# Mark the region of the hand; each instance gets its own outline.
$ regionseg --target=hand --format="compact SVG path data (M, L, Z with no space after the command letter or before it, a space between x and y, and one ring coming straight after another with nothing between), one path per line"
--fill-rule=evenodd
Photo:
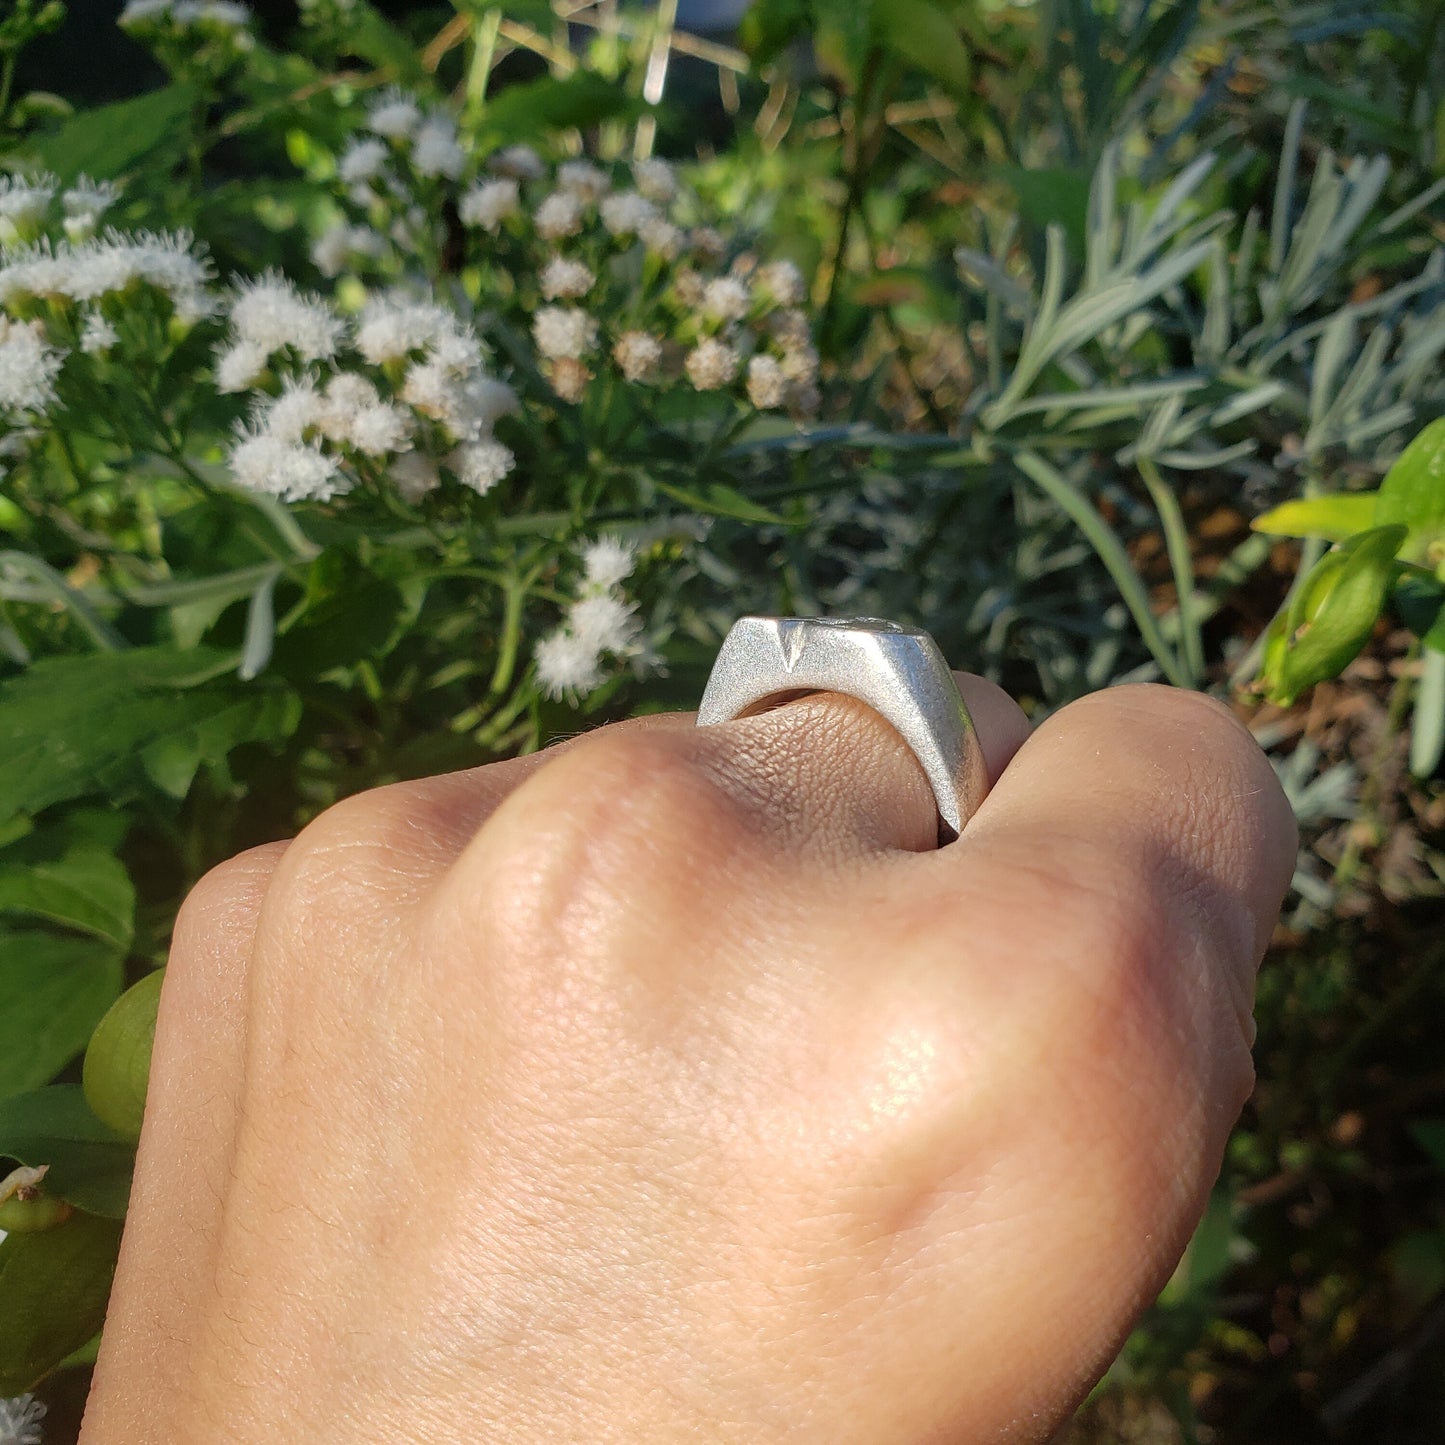
M1119 687L1064 708L1030 738L1020 711L989 683L963 679L996 785L958 842L934 851L935 807L919 767L890 727L858 702L828 694L704 731L679 715L608 727L531 758L374 791L334 806L293 841L249 852L207 876L182 910L163 996L130 1217L83 1439L89 1445L213 1442L816 1442L820 1445L1044 1440L1087 1390L1171 1272L1199 1216L1233 1121L1251 1088L1252 981L1292 867L1295 827L1268 763L1227 711L1196 695Z

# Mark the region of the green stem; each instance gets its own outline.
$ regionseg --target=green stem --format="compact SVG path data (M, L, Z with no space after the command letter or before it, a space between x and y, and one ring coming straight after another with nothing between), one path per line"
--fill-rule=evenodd
M1385 833L1380 813L1386 787L1386 775L1408 712L1414 688L1413 663L1419 656L1421 645L1417 640L1406 654L1405 663L1390 692L1385 722L1371 759L1368 771L1361 789L1358 815L1348 834L1346 845L1333 874L1332 883L1336 890L1349 886L1357 876L1366 847L1378 847Z
M500 696L511 685L520 644L522 615L527 591L527 582L514 577L506 586L501 639L497 661L488 689L489 696Z
M844 203L840 214L828 277L828 289L818 327L819 338L826 344L831 338L853 216L858 211L867 187L870 147L864 143L864 127L869 124L868 107L881 58L877 48L869 50L861 68L858 89L853 107L851 128L846 143L848 175Z
M1152 656L1168 680L1178 687L1192 688L1193 684L1165 639L1151 607L1142 581L1130 562L1121 540L1089 500L1057 470L1032 451L1019 451L1015 458L1018 465L1079 527L1108 571Z
M470 125L475 126L479 123L485 106L485 101L498 40L502 14L499 8L489 10L473 23L473 52L465 81L465 114Z
M18 50L12 50L6 53L0 65L0 130L7 127L10 113L14 79L18 62Z
M1206 674L1200 623L1196 614L1195 584L1192 551L1189 535L1177 497L1162 477L1152 458L1141 455L1137 460L1138 469L1160 518L1178 600L1178 613L1184 665L1193 679L1192 686L1198 687Z

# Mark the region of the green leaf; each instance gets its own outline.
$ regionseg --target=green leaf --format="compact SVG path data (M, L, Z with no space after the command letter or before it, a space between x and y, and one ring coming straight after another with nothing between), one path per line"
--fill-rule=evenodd
M811 0L753 0L739 24L739 41L756 66L765 65L806 34L813 22Z
M95 1115L126 1139L140 1138L161 989L166 971L162 968L144 976L117 1000L96 1027L86 1051L82 1085L86 1099Z
M96 1117L89 1107L80 1086L65 1083L0 1100L0 1154L32 1166L49 1166L45 1181L45 1190L92 1214L117 1219L124 1217L129 1195L135 1147Z
M350 7L345 16L345 45L347 52L378 67L389 68L399 81L410 86L425 88L435 80L422 63L416 47L372 5L363 3Z
M1406 1127L1417 1145L1441 1174L1445 1176L1445 1119L1421 1119L1410 1122Z
M111 653L44 659L0 686L0 821L87 793L102 793L112 799L150 781L179 797L203 758L221 759L240 742L285 738L296 724L297 705L291 693L215 679L235 664L233 656L213 649L177 650L155 647Z
M1409 527L1410 539L1407 554L1408 560L1422 560L1431 543L1445 534L1445 417L1426 426L1411 442L1387 473L1380 486L1376 520L1380 525L1399 523Z
M1272 701L1288 706L1307 688L1337 676L1359 652L1368 639L1390 595L1396 576L1395 555L1407 535L1404 525L1379 527L1355 536L1322 557L1303 581L1288 609L1281 634L1272 627L1266 650L1266 672L1261 678Z
M46 857L45 837L29 837L0 856L0 912L27 914L93 934L116 945L122 951L128 948L133 934L135 891L125 867L109 852L85 842L57 857Z
M886 4L874 11L874 29L877 40L883 47L939 82L958 98L970 93L973 74L972 57L958 26L945 10L933 0L887 0Z
M186 86L174 84L139 96L77 113L62 124L57 131L27 146L45 168L55 173L63 181L71 181L82 172L102 178L113 178L135 167L155 151L181 145L195 100L194 93Z
M1376 525L1377 492L1339 493L1285 502L1253 520L1251 526L1252 530L1273 535L1302 538L1320 538L1333 542L1341 542Z
M1061 226L1068 241L1070 253L1077 257L1085 254L1090 178L1086 171L1064 167L1029 168L1002 165L991 168L994 175L1011 189L1017 198L1020 213L1030 225L1042 234L1052 223Z
M700 513L726 517L741 521L762 524L787 525L787 519L756 503L734 488L721 483L710 483L696 491L657 480L653 483L664 494Z
M1400 580L1395 590L1394 605L1405 625L1419 637L1427 647L1445 653L1445 586L1434 578L1415 572L1407 572Z
M0 1243L0 1298L6 1302L0 1317L0 1397L28 1393L52 1369L96 1334L104 1319L120 1244L121 1224L116 1221L77 1212L68 1222L42 1233L10 1235Z
M1436 772L1445 753L1445 652L1428 649L1424 652L1422 673L1415 695L1412 720L1409 761L1412 774L1418 778L1429 778Z
M608 119L633 117L647 111L645 104L616 84L592 72L580 71L564 78L549 77L509 86L487 102L480 129L488 141L500 144L519 139L533 139L546 131L588 127Z
M45 1083L84 1048L92 1030L119 993L123 979L123 954L115 946L92 939L35 931L0 931L0 1098Z

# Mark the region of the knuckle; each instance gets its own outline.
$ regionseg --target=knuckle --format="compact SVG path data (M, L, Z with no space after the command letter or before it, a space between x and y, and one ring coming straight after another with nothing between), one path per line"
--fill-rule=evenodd
M210 869L190 890L179 909L172 931L170 964L184 966L215 953L219 946L242 931L250 932L278 865L290 846L288 840L254 847Z
M608 731L556 755L517 788L484 825L475 846L464 854L444 887L453 903L490 938L506 941L505 955L517 959L622 959L643 951L616 946L621 934L655 935L674 927L679 917L721 907L728 894L729 853L747 846L746 813L688 752L659 733ZM698 880L708 878L707 897L699 897Z
M345 797L322 811L296 837L278 874L277 890L289 899L309 904L334 897L338 907L352 901L365 912L369 901L387 907L397 895L414 891L436 868L438 861L456 848L454 821L448 817L435 791L425 783L395 783Z

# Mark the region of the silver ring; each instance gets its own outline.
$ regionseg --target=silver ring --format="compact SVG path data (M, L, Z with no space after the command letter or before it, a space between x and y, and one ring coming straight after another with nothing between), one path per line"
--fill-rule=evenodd
M828 691L849 695L872 707L896 729L916 756L934 792L940 821L940 842L952 841L982 801L987 789L986 767L977 733L946 660L929 633L877 618L780 618L749 616L736 621L723 643L713 667L697 714L697 726L713 725L758 712L806 693Z

